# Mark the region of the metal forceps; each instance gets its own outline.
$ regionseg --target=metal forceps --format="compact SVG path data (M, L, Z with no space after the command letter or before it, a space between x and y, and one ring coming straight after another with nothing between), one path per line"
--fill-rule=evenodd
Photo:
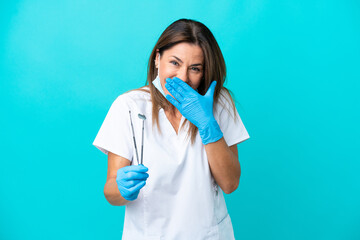
M138 164L144 164L143 163L143 150L144 134L144 122L146 119L145 115L143 115L139 113L138 116L139 118L143 120L142 129L142 137L141 154L141 159L140 163L139 163L139 159L137 147L136 142L134 130L133 124L132 122L131 111L129 110L130 119L132 131L133 136L133 140L136 153L137 160Z

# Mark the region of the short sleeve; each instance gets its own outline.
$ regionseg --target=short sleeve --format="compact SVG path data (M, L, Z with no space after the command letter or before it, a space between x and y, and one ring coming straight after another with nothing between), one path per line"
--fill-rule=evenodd
M220 128L223 134L225 140L228 146L232 146L233 145L238 144L250 138L249 134L248 133L236 108L235 109L235 117L237 118L234 118L234 113L231 102L230 103L227 99L225 106L224 107L220 107L215 116L216 116L216 120L218 121Z
M93 143L93 145L107 155L109 151L132 161L133 153L132 144L132 137L130 127L130 123L129 108L124 98L120 95L112 104L107 114Z

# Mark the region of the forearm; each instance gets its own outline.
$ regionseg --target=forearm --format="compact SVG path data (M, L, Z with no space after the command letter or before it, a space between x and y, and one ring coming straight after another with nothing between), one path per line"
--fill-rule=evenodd
M116 206L121 206L125 205L130 202L122 197L118 188L115 178L109 178L106 183L104 189L104 193L105 197L110 204Z
M230 194L231 192L235 191L238 186L240 178L241 173L240 164L236 156L230 149L223 137L221 139L215 142L211 143L205 145L205 148L211 172L214 178L217 183L226 194Z

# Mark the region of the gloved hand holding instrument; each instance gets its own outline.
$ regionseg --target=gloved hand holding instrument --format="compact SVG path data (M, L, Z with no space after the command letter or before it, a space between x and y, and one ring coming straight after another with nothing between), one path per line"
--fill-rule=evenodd
M137 198L141 188L146 185L146 181L149 176L148 172L148 168L141 164L139 165L133 165L120 168L117 172L116 183L117 181L118 188L120 192L122 197L129 201L133 201Z
M222 138L223 134L218 124L213 115L213 97L217 81L213 81L210 86L205 95L203 96L200 94L186 83L180 79L176 77L172 79L167 77L165 86L168 91L174 96L166 95L166 99L171 103L179 110L181 114L198 128L200 136L202 140L204 145L209 144L207 143L215 142Z
M135 148L138 165L132 165L124 167L118 169L117 174L116 180L121 196L125 199L129 201L133 201L137 198L141 188L146 185L146 181L149 176L147 172L148 168L143 165L143 154L144 126L144 122L146 118L145 115L139 114L138 113L138 117L143 120L142 129L142 140L141 155L141 159L139 163L139 158L137 149L135 135L131 115L131 111L129 111L131 125L133 136L134 146Z

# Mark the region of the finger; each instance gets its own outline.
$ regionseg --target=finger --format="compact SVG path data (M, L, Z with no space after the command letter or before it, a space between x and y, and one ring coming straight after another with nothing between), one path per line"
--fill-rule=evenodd
M169 82L172 83L173 83L177 85L181 88L180 92L191 92L196 91L184 81L183 81L179 78L175 77L171 80L174 80Z
M168 78L167 83L168 83L167 88L171 88L173 89L183 97L187 95L189 93L186 90L172 79L170 78ZM179 100L174 94L173 95L177 100ZM181 100L182 102L182 99Z
M123 169L124 173L136 171L137 172L147 172L148 170L148 168L141 164L139 165L134 165L123 167Z
M135 186L141 182L145 180L127 180L129 181L124 181L123 184L124 187L128 189L129 189Z
M132 201L136 199L139 193L140 192L132 192L127 189L126 188L126 193L124 192L125 193L121 193L121 196L127 200Z
M146 173L136 172L130 172L126 173L123 179L126 180L144 180L148 178L149 176L150 175Z
M205 96L209 96L209 97L214 95L215 87L216 87L217 81L213 81L207 91L205 95Z
M132 201L138 198L138 196L140 192L140 190L133 193L134 194L129 195L129 197L131 200Z
M139 192L137 192L129 196L126 200L131 201L133 201L137 199Z
M181 107L180 103L168 94L167 93L166 98L171 104L173 104L180 112Z
M146 185L146 182L144 181L142 181L136 185L128 190L132 193L134 193L138 191L144 186Z
M176 89L168 83L166 83L165 86L166 88L175 98L177 100L181 103L183 101L183 97L178 91L178 89Z

